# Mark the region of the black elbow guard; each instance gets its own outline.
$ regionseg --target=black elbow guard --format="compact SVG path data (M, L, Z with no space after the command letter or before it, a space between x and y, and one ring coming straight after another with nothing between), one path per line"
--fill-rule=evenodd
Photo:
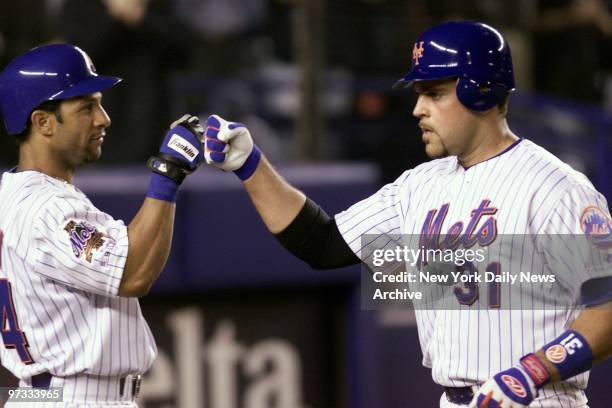
M318 205L309 199L307 199L302 209L291 223L281 232L275 235L279 242L291 253L307 263L314 269L331 269L356 264L361 262L344 240L338 228L334 219L329 217Z

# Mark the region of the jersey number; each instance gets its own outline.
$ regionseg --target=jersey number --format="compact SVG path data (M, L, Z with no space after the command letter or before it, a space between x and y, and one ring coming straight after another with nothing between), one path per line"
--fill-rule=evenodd
M34 362L28 350L29 345L25 333L20 330L15 311L13 302L11 285L7 278L0 278L0 331L4 344L7 349L16 349L23 363L30 364ZM2 261L1 254L3 242L3 231L0 229L0 271L2 268Z
M477 283L473 282L469 282L465 283L460 283L455 286L454 293L460 304L470 306L479 298L479 288ZM500 308L500 283L494 281L488 283L487 287L489 308ZM462 266L457 268L458 272L468 273L468 275L473 276L479 272L472 262L467 262ZM501 265L495 262L488 265L486 271L498 275L501 273Z
M28 350L29 346L25 333L20 330L15 311L13 302L11 284L7 279L0 279L0 301L1 323L2 325L0 330L4 344L7 349L16 349L22 362L26 364L31 364L34 362Z

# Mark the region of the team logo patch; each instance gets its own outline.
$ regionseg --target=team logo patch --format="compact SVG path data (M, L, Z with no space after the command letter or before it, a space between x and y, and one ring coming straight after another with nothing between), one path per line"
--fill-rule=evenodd
M565 360L567 356L567 352L564 346L560 345L553 345L546 350L545 354L548 360L555 364L561 363Z
M419 59L424 57L423 56L424 49L423 46L424 43L425 42L421 41L417 43L415 42L412 53L412 56L414 61L414 65L419 65Z
M85 221L77 222L70 220L63 229L68 233L73 251L74 255L79 259L84 253L84 258L87 262L92 263L93 252L101 248L105 241L102 234L94 227Z
M168 144L168 147L177 152L191 162L193 162L198 154L198 149L186 140L177 134L173 134Z
M602 210L594 206L590 206L585 208L581 216L580 222L582 230L589 240L598 247L605 248L612 247L612 221L609 215Z
M524 398L528 395L523 385L516 378L506 374L501 376L501 380L507 385L511 392L512 392L520 398Z

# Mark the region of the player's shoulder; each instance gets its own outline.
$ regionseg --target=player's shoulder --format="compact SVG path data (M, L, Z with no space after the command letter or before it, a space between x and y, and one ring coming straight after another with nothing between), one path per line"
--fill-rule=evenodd
M405 171L397 180L412 180L419 181L424 178L431 179L450 173L456 168L457 162L457 158L454 156L444 157L446 158L435 159L422 163L411 169Z
M525 138L520 144L520 148L525 156L530 158L531 166L522 166L516 170L527 180L538 180L543 185L548 185L558 191L566 191L573 188L579 188L595 190L594 186L584 174L565 162L543 147Z
M406 170L394 181L382 187L381 191L395 191L410 190L414 186L418 185L424 180L429 181L449 172L456 166L456 158L452 157L441 158L425 162L413 168Z
M28 194L45 195L51 198L56 197L63 197L69 195L69 191L65 186L67 183L39 172L33 171L25 171L21 172L5 172L2 177L2 185L4 192L12 195L17 194Z
M457 164L457 160L456 156L449 156L442 158L434 159L423 163L413 168L411 171L415 176L420 175L425 175L430 174L433 172L437 173L444 172L451 172L455 168Z
M62 208L61 203L77 203L83 201L78 191L68 183L36 171L24 171L22 172L5 172L2 176L0 187L0 193L3 203L10 205L10 209L17 212L21 211L25 211L31 216L35 215L32 212L35 206L39 211L52 209L54 212Z

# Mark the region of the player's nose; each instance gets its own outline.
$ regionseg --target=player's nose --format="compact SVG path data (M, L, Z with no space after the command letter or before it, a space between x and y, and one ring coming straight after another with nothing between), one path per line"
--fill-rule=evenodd
M414 108L412 112L413 116L420 118L427 115L426 103L425 103L423 95L418 95L418 97Z
M109 116L105 110L101 105L99 105L94 118L94 125L97 127L101 127L106 128L110 126L111 124L111 120Z

